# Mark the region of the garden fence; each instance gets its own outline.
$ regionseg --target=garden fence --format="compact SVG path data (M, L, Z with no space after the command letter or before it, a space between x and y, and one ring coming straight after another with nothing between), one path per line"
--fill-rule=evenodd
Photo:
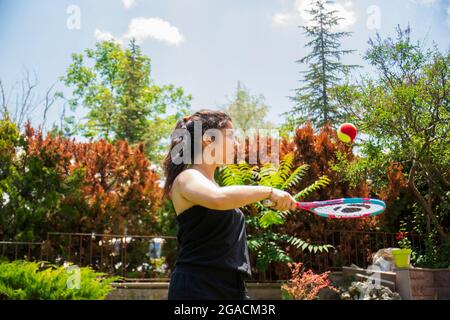
M169 236L149 235L124 235L85 233L65 233L51 232L43 242L22 242L0 241L0 258L9 259L43 260L58 264L70 262L80 266L89 266L98 271L134 279L167 279L174 267L178 248L177 238ZM397 247L395 233L339 230L326 230L323 234L321 243L334 246L327 252L312 252L297 250L296 254L296 260L301 261L306 268L312 268L315 272L334 271L339 271L342 267L354 264L365 269L371 264L373 254L382 248ZM255 272L252 280L285 280L289 278L289 273L276 273L276 268L271 268L264 273ZM421 252L424 246L422 237L413 234L409 236L414 250ZM254 255L251 255L252 265L254 265Z

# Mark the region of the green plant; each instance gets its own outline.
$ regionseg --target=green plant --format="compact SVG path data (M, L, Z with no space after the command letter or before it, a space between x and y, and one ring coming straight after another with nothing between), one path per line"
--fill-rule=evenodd
M398 242L399 245L401 249L411 249L411 241L408 239L407 234L408 233L403 233L401 232L397 234L397 237L402 237ZM404 236L401 235L404 234Z
M448 239L441 245L438 257L437 267L440 268L450 268L450 239Z
M44 262L30 262L18 260L11 262L5 262L0 264L0 300L98 300L105 299L109 292L113 289L111 283L120 278L116 277L105 278L105 274L96 272L89 268L83 267L82 269L72 265L67 265L58 267Z
M421 254L417 254L414 258L415 262L415 266L419 267L428 268L450 268L450 239L448 239L439 245L436 239L436 234L429 234L425 240L425 249Z
M252 230L248 235L248 248L256 254L256 266L260 271L265 271L271 262L282 262L284 263L293 262L292 258L287 252L285 247L289 246L293 246L301 250L307 250L314 253L327 251L332 245L318 245L312 244L307 241L288 234L281 234L277 232L276 227L285 223L291 212L279 212L265 206L260 201L254 204L249 205L247 209L255 214L246 215L246 220L247 224ZM298 184L307 171L309 166L305 164L294 169L294 157L292 153L288 153L283 158L278 168L271 164L265 164L260 167L254 166L253 167L245 163L229 165L222 170L220 175L219 180L222 185L245 185L243 184L270 186L282 190L289 190ZM303 198L322 187L326 186L330 182L326 176L322 176L312 184L299 192L294 196L297 200Z
M405 226L405 223L402 222L402 226L400 229L400 230L396 235L396 239L398 242L398 244L401 249L411 249L411 242L409 238L408 237L408 233Z
M150 258L150 264L152 272L152 275L158 277L165 276L166 274L166 261L165 257L160 257L162 258Z

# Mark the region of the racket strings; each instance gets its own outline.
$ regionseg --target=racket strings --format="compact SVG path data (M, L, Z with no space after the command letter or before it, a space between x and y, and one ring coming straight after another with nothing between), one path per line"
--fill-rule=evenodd
M319 214L325 215L329 215L347 217L356 217L368 215L378 212L384 209L384 207L380 205L376 204L368 203L362 204L347 204L331 205L315 208L314 211Z
M363 209L369 210L371 207L370 205L362 204L353 204L346 207L342 208L341 212L346 213L350 213L363 211ZM336 208L333 210L337 211Z

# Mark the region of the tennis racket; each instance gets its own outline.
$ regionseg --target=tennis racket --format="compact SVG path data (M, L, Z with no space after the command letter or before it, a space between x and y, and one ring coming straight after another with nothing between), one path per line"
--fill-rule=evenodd
M307 202L297 202L297 208L299 209L308 211L318 216L333 219L352 219L376 216L384 212L386 207L385 203L381 200L366 198L342 198L344 199L339 199L323 201ZM263 201L264 206L270 207L274 205L273 201L267 200Z

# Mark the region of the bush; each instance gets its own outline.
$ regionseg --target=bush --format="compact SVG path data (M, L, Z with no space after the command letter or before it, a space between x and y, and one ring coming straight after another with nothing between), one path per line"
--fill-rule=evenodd
M100 300L105 299L109 292L114 288L109 284L119 278L115 277L105 278L104 274L96 272L89 268L79 268L79 274L72 271L71 266L65 266L57 267L44 262L30 262L17 260L13 262L4 262L0 264L0 300ZM76 281L79 279L79 287Z
M282 286L283 297L284 299L307 300L314 300L318 299L318 295L321 290L327 288L337 292L335 288L330 285L331 281L328 277L331 272L326 272L322 274L314 274L312 270L303 271L303 263L297 263L295 264L289 264L291 269L292 277L290 281L286 284Z
M157 214L161 206L162 190L159 185L159 177L154 168L148 160L142 145L133 147L123 141L118 141L113 144L103 140L92 142L77 142L63 137L50 134L45 135L40 131L36 131L28 123L23 134L7 119L0 122L0 239L17 241L39 241L46 238L48 232L73 232L122 234L126 232L132 234L153 233L158 219Z
M415 263L413 264L417 267L428 268L450 268L450 238L440 243L436 240L437 236L436 234L430 234L425 240L425 248L422 253L415 253L413 257Z

